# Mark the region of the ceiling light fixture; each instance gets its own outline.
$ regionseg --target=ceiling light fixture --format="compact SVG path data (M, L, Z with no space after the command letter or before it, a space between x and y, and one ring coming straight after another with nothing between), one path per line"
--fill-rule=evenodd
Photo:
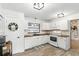
M59 18L64 17L64 13L61 13L57 14L57 17Z
M40 10L44 8L44 3L34 3L33 6L34 9Z

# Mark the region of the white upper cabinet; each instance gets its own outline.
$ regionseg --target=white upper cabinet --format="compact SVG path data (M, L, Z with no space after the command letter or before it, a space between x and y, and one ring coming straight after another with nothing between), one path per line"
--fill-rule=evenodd
M41 26L41 30L51 30L51 24L49 23L42 23Z
M63 30L68 30L68 23L66 19L66 21L64 20L59 22L58 21L59 25L58 28L60 25L60 29Z
M51 25L52 30L53 29L57 29L57 27L58 27L56 22L52 22Z
M64 20L60 21L56 21L51 23L51 28L54 29L66 30L68 30L68 23L66 19L66 21Z

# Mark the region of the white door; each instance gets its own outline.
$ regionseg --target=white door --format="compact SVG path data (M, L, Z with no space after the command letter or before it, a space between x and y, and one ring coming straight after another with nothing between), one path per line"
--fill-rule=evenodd
M23 29L24 31L23 24L23 20L15 17L16 18L12 17L6 17L5 20L5 30L6 38L7 42L8 40L12 41L12 53L14 54L19 52L23 52L24 50L24 33Z

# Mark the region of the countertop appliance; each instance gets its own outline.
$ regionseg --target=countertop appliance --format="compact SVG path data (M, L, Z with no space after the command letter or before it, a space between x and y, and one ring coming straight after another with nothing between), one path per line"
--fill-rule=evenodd
M3 48L5 41L5 36L2 36L1 34L0 39L0 56L4 55L3 54Z

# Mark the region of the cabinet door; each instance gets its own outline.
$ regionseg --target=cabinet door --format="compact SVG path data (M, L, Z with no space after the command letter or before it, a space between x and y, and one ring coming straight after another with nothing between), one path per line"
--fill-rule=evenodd
M40 36L39 40L39 44L44 44L45 43L44 39L45 41L45 37L44 36Z
M50 41L50 37L48 35L44 35L46 36L43 36L43 41L44 43L48 43Z
M33 37L34 42L33 45L36 46L46 43L44 42L46 41L44 36L35 36L37 37Z
M25 49L27 49L40 45L42 41L41 38L41 36L33 36L35 37L31 37L25 38Z
M60 37L59 36L58 43L59 48L66 49L66 38Z
M51 24L49 23L42 23L42 27L41 25L42 30L50 30L51 28Z
M28 37L26 38L25 39L25 49L28 49L33 47L33 38L32 37Z
M49 37L46 35L42 36L39 36L38 40L39 42L39 44L44 44L48 42L49 41Z
M33 42L33 47L38 46L40 42L39 40L40 36L34 36L33 39L32 44Z
M51 25L51 29L57 29L57 24L59 23L55 22L52 22Z
M57 24L58 29L59 29L63 30L61 29L66 30L68 29L68 25L67 21L63 20L64 21L58 21Z
M70 49L70 37L67 37L66 42L66 50Z

